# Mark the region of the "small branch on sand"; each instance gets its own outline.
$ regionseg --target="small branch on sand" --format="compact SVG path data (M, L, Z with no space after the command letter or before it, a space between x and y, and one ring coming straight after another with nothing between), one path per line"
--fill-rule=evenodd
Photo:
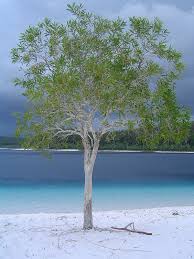
M135 229L133 221L132 223L130 223L124 227L122 228L114 227L110 227L115 230L126 231L130 233L135 233L147 235L152 235L152 233L143 231L139 231ZM129 228L130 226L130 230Z

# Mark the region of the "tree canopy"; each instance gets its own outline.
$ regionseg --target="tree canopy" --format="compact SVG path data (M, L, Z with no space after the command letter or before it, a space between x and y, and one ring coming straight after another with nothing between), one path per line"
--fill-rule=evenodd
M15 80L15 84L24 87L24 94L30 102L29 110L22 117L18 117L18 126L17 133L26 135L26 146L30 146L35 148L48 147L52 138L57 136L64 137L75 134L82 138L86 137L91 145L95 137L100 138L105 134L112 131L134 127L141 129L141 140L147 145L152 147L162 141L169 141L181 142L188 136L189 112L178 105L176 101L175 82L179 77L184 67L181 58L181 54L168 44L168 32L164 27L161 21L157 18L152 21L141 17L132 17L127 20L120 18L112 20L87 12L82 5L71 4L68 9L74 17L63 24L54 22L47 18L42 22L30 27L20 35L18 46L12 50L12 62L20 64L23 75Z

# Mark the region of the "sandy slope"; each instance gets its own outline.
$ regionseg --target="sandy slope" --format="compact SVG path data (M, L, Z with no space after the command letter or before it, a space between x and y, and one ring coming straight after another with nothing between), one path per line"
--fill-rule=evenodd
M158 259L187 259L194 258L194 207L184 207L180 208L167 208L124 211L98 212L94 213L94 222L95 226L101 229L84 232L81 228L82 222L82 214L52 214L6 215L0 215L0 259L16 259L31 258L46 259L53 258L62 259L71 258L75 259L80 258L97 258L101 259L105 258ZM135 222L136 228L144 231L153 232L153 236L148 236L115 231L111 232L103 229L113 226L123 227L130 222ZM179 215L172 215L176 210Z

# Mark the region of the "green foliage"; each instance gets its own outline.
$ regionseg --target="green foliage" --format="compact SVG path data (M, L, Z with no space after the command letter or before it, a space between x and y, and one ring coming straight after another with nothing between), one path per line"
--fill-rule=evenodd
M161 79L159 82L158 87L152 94L151 102L147 102L141 111L143 119L141 120L139 130L143 133L139 135L139 141L151 149L162 144L168 146L175 144L179 145L184 144L187 142L191 126L190 117L190 110L183 107L179 107L176 102L176 97L175 92L171 85L171 82Z
M137 130L124 130L120 131L115 131L108 134L103 137L100 143L100 150L145 150L149 151L150 149L150 144L149 146L143 145L139 138L139 137L143 135ZM192 128L191 126L188 142L184 143L177 143L172 140L168 142L162 142L157 145L154 146L153 150L168 150L185 151L189 151L194 150L194 127ZM61 149L65 148L70 149L83 149L82 144L79 137L77 136L70 136L69 138L65 140L62 138L56 138L52 140L54 141L50 144L49 148L54 149Z
M118 124L117 128L138 127L141 134L139 140L148 147L153 148L160 143L181 143L187 140L190 115L188 111L177 106L174 85L184 67L181 58L181 54L168 45L168 32L159 19L151 21L146 18L138 17L130 17L127 21L120 18L112 20L95 15L86 11L82 5L71 4L67 6L73 17L64 24L54 22L47 18L35 26L31 26L20 36L18 46L11 51L12 62L20 64L24 76L15 80L15 85L20 85L24 90L24 94L30 102L29 111L17 119L18 125L17 134L26 137L25 147L46 148L50 146L55 136L56 125L60 125L64 129L77 130L81 123L79 112L80 108L87 116L87 111L95 111L95 117L101 118L98 122L98 130L110 123L110 119L114 114L122 123L125 116L125 124ZM75 113L75 119L69 118L70 113Z
M190 146L194 147L194 120L191 125L191 127L189 141Z
M111 132L103 137L100 144L100 149L103 150L149 150L149 147L142 145L138 140L138 134L139 134L138 130L132 130L126 131L122 130L122 131ZM66 139L65 139L59 137L53 138L52 142L49 143L49 149L83 149L82 144L78 136L74 135L75 136L70 136ZM161 143L157 146L155 146L155 149L160 150L164 150L189 151L194 150L194 123L193 121L190 129L189 138L187 143L178 144L174 143ZM19 148L23 142L23 138L7 137L0 136L0 147L15 147Z

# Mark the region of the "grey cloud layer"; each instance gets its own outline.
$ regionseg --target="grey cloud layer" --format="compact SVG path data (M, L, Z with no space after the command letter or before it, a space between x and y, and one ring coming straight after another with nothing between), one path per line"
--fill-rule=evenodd
M54 0L0 0L0 33L1 37L0 44L0 116L0 135L10 134L14 132L15 120L11 115L12 111L20 110L24 110L24 100L20 95L21 91L13 87L11 81L17 74L17 68L10 63L10 49L16 45L19 34L27 28L27 26L35 24L46 16L50 17L58 21L63 22L69 18L69 14L65 11L67 3L74 1ZM181 81L177 85L177 96L180 103L191 106L194 115L194 73L193 75L194 61L193 59L194 53L193 47L194 43L194 8L194 4L193 0L181 1L183 0L95 0L78 0L74 2L81 2L85 4L86 8L99 14L111 17L121 16L125 18L129 16L146 16L150 18L157 17L161 18L171 33L170 41L176 48L183 52L185 61L187 68Z

